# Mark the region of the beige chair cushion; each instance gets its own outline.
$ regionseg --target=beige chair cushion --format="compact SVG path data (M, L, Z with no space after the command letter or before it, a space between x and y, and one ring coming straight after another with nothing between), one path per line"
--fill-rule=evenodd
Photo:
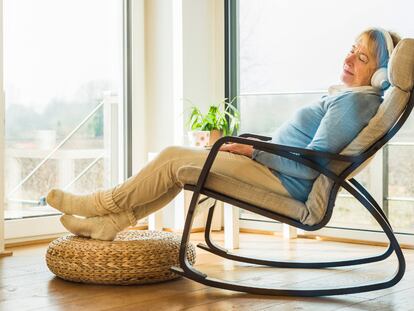
M402 39L398 44L394 50L391 57L389 64L389 79L391 84L399 88L404 91L409 92L413 89L414 80L413 61L413 39Z
M385 97L376 114L369 123L340 154L346 155L357 155L368 149L374 143L382 137L395 123L401 115L407 105L414 82L414 39L405 39L400 41L391 56L389 68L390 88L386 93ZM297 220L304 224L313 225L320 223L326 212L330 193L332 189L333 182L322 174L315 181L313 187L305 204L292 198L285 197L265 191L232 178L211 172L205 184L207 188L278 213ZM201 168L191 166L182 168L179 172L179 178L183 183L196 184ZM334 172L339 173L349 165L334 160L329 166ZM367 165L368 159L358 170Z
M292 198L279 195L240 181L234 178L213 172L210 172L205 185L206 188L245 202L249 203L294 219L301 219L306 217L308 213L305 204ZM201 171L201 167L185 166L178 171L178 180L184 184L196 184Z

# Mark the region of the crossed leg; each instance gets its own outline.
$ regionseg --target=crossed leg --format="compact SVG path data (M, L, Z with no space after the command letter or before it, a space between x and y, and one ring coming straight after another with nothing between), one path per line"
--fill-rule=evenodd
M135 225L138 220L160 209L170 202L182 189L184 185L180 179L178 172L184 166L191 166L202 167L208 155L208 150L178 147L168 147L138 173L114 188L85 195L75 195L56 189L51 190L47 196L48 204L64 213L61 219L62 224L71 232L77 235L104 240L113 240L117 233L130 226ZM236 179L285 196L290 196L277 177L266 167L245 156L220 151L210 171L237 178ZM87 218L79 218L72 215L82 216Z

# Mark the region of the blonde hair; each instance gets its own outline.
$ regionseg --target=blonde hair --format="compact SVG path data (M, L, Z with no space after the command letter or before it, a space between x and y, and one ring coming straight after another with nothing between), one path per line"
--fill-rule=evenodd
M381 30L375 28L371 28L364 31L357 37L356 41L359 42L365 39L367 43L368 50L371 54L376 56L377 68L387 67L388 62L390 55L388 55L388 51L385 38ZM390 35L392 39L394 47L397 45L401 38L396 32L387 31Z

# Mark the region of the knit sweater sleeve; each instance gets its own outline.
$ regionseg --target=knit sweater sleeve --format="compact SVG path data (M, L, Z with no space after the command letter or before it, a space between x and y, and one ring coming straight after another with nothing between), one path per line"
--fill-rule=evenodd
M326 113L321 120L312 139L305 147L309 149L326 152L337 153L341 151L346 145L350 143L353 139L369 121L375 113L380 102L377 99L371 102L365 97L357 93L348 93L323 103ZM304 165L280 156L257 150L253 151L253 159L278 172L289 176L304 179L315 179L320 173ZM316 160L318 164L323 166L327 164L328 160L320 158ZM309 130L306 124L302 124L301 130Z

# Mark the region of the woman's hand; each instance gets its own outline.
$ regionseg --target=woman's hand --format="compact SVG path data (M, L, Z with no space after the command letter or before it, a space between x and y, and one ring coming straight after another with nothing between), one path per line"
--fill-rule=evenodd
M227 143L229 144L222 145L219 150L229 152L246 156L250 158L252 158L253 153L254 149L253 146L249 145L242 144L236 143ZM261 140L256 138L251 137L247 137L247 139L259 141Z
M252 158L253 150L253 146L236 143L231 143L223 145L222 145L219 150L242 155Z

